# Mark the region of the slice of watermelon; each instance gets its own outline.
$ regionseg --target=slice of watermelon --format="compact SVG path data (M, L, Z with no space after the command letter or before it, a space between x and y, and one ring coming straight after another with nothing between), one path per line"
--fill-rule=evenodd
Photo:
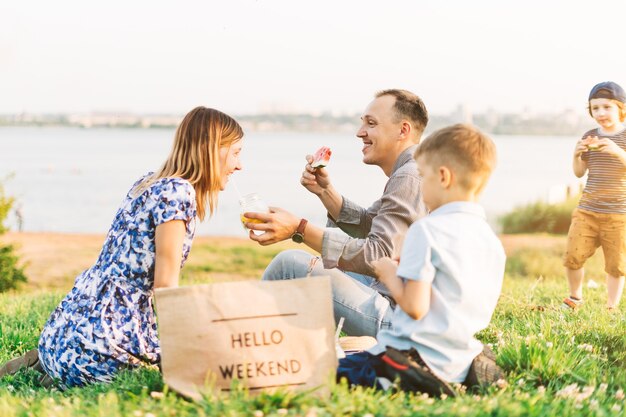
M310 165L314 168L322 168L328 165L332 153L330 148L324 146L319 149L315 152L313 161Z

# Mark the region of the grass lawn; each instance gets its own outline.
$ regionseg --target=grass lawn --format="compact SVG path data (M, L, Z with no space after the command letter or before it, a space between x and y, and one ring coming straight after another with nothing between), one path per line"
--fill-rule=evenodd
M123 372L109 385L100 384L64 391L43 388L38 385L36 372L28 370L0 379L0 416L146 416L355 416L463 415L472 416L624 416L624 391L626 387L626 317L624 304L615 312L607 312L604 306L606 299L601 254L597 254L588 264L587 275L600 285L596 288L585 288L585 306L576 312L562 310L559 303L568 290L559 261L564 246L562 239L552 239L547 245L545 236L508 237L502 238L509 254L504 289L491 325L478 335L479 339L492 345L499 363L507 373L507 386L501 389L494 388L481 392L463 394L456 398L437 399L401 393L381 393L366 389L349 389L344 385L332 386L330 398L319 398L313 395L282 392L251 397L243 389L218 398L209 397L197 403L187 402L168 390L158 372L145 370ZM73 280L73 275L66 275L58 285L26 285L21 290L0 295L0 363L35 347L42 326ZM286 246L262 248L245 241L196 241L189 263L183 271L183 284L258 277L273 255ZM39 265L30 265L35 272ZM85 250L82 243L76 249Z

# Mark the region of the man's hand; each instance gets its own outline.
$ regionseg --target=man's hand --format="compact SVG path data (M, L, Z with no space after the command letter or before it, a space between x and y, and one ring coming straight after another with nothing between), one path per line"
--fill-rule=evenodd
M307 163L301 177L300 182L308 191L318 196L320 196L324 191L328 189L331 183L326 168L314 168L310 165L313 161L313 155L307 155L306 157Z
M251 240L255 241L264 246L273 244L290 238L295 232L300 222L300 219L287 211L277 207L270 207L270 213L250 212L243 213L245 218L252 219L256 219L262 221L262 223L256 223L246 222L245 227L250 229L249 236ZM254 230L264 232L263 234L257 235L253 233Z

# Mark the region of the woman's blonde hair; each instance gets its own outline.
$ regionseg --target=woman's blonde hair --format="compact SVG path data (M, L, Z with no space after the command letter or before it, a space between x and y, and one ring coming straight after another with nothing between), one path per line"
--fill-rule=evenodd
M229 146L243 137L243 129L233 118L217 110L200 106L193 109L185 116L177 128L172 149L161 169L146 180L135 190L137 194L146 189L155 181L161 178L172 177L180 177L190 182L194 188L196 195L196 204L197 214L200 220L205 219L207 201L210 215L214 213L221 185L220 148Z

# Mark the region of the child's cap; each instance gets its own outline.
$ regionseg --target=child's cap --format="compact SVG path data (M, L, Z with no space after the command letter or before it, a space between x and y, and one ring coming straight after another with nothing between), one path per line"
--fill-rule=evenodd
M626 104L626 94L621 86L614 82L610 81L606 81L598 84L593 87L589 95L589 100L597 98L602 98L616 100Z

